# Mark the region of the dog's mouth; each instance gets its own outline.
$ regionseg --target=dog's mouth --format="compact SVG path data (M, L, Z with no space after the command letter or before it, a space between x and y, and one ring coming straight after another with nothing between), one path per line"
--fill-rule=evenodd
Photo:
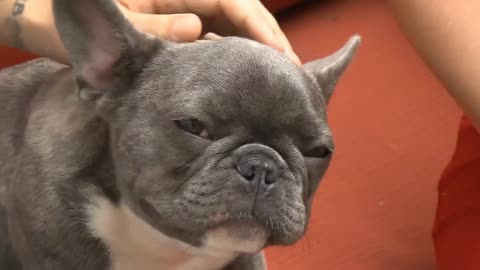
M203 244L206 248L224 250L228 250L236 252L249 253L256 253L263 249L267 244L270 236L272 232L268 227L260 223L254 218L245 218L241 219L231 219L207 231L203 239Z
M268 244L274 228L269 224L273 224L271 218L259 217L250 212L243 212L235 214L223 214L212 218L210 224L199 231L195 228L195 224L186 224L192 226L190 234L194 234L200 238L193 244L215 249L237 252L250 253L254 253L258 252ZM164 219L151 203L147 200L140 200L140 208L150 223L156 228L156 221ZM189 234L186 230L183 235L172 235L173 237L178 238L184 241L190 242L191 237L184 234ZM170 228L162 228L168 230ZM180 228L173 228L177 230Z

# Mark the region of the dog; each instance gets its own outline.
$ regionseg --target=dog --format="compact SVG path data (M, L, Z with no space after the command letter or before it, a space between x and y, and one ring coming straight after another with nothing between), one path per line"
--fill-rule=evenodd
M334 149L334 140L327 122L327 106L337 82L352 60L361 38L354 34L338 52L299 67L278 51L245 38L233 37L187 43L174 43L137 31L110 0L53 0L53 8L56 26L71 63L71 67L41 58L0 71L0 233L0 268L12 270L133 270L208 270L221 269L262 270L267 268L262 249L268 246L292 244L301 239L307 228L314 194L330 162Z

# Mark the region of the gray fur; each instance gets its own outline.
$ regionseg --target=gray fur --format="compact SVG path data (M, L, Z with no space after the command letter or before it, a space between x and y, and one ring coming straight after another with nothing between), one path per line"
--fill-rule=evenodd
M105 197L114 204L124 203L137 215L162 233L195 246L201 245L201 238L208 229L229 222L251 218L270 231L267 245L289 245L300 239L306 231L312 198L319 182L328 166L331 156L319 158L305 156L313 147L324 146L333 150L334 144L327 122L326 105L337 81L348 64L359 43L359 36L354 36L343 49L326 60L307 64L305 68L297 67L279 52L250 40L230 37L215 41L201 41L185 44L175 44L139 33L125 20L113 4L106 0L54 0L54 9L57 27L73 64L71 68L45 59L39 59L0 71L0 246L0 268L14 270L108 269L110 262L107 246L88 231L85 209L95 195ZM248 154L272 163L276 182L261 192L249 189L235 167ZM194 136L179 128L173 120L193 117L201 120L208 131L210 139ZM261 270L265 268L260 255L242 254L225 269Z

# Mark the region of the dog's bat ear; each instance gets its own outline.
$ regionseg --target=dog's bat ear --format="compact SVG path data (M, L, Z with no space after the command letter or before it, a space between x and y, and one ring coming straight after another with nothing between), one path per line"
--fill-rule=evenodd
M358 35L353 35L341 49L331 55L324 58L312 61L307 63L303 66L304 70L312 75L320 87L324 98L325 102L328 103L338 80L349 65L361 41L361 37Z
M53 9L55 24L74 70L75 78L77 82L80 96L83 99L96 100L110 90L126 88L134 76L140 72L145 64L155 52L166 47L168 42L150 37L136 30L126 19L112 0L54 0Z

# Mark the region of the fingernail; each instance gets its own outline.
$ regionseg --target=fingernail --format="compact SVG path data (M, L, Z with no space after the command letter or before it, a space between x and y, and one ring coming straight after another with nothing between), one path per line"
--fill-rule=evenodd
M208 32L210 33L205 34L203 38L207 40L218 40L222 38L222 37L214 33Z
M292 49L292 47L291 49L290 47L286 49L285 54L296 64L300 66L302 65L302 63L300 59Z

